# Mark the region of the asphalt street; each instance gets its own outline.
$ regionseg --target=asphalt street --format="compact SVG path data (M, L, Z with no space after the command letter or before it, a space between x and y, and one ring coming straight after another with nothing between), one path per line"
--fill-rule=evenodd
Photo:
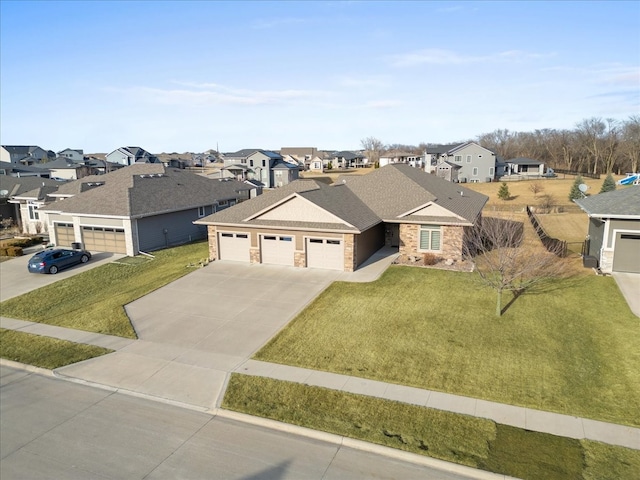
M0 369L0 476L3 480L22 479L156 479L176 478L187 479L325 479L435 479L450 480L471 478L429 467L421 466L321 441L298 436L141 398L77 384L8 367L3 365Z

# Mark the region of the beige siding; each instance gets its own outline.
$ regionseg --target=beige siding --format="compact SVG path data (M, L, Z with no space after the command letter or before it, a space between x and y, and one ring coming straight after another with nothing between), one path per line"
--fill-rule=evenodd
M337 217L303 198L295 196L289 200L268 211L256 218L263 220L292 221L326 223L339 223L344 225L344 222Z

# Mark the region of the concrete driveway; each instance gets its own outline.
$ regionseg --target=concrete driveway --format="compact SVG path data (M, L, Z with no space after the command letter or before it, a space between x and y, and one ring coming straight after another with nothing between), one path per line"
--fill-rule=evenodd
M613 276L620 290L632 311L636 316L640 317L640 274L635 273L615 272Z
M77 274L87 270L115 260L125 255L101 252L92 253L92 259L86 264L81 264L65 269L54 275L46 274L33 274L28 272L27 265L29 260L37 250L35 249L25 250L25 255L21 257L17 257L0 263L0 301L24 294L36 289L50 284Z
M126 306L126 310L138 335L138 340L110 355L96 358L56 370L57 374L200 407L205 410L214 408L218 405L229 374L239 367L333 281L341 276L341 272L278 266L217 261L182 278Z

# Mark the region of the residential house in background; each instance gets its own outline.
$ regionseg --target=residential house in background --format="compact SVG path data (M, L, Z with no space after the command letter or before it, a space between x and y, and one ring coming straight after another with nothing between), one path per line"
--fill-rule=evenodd
M369 166L368 160L362 153L349 151L339 151L333 153L331 161L333 168L340 168L345 169L362 167Z
M430 253L455 263L462 260L469 231L479 220L488 197L442 179L406 164L394 164L375 170L365 175L343 175L332 185L313 180L299 180L221 212L199 219L195 223L208 226L210 259L286 265L308 268L318 268L353 271L383 246L398 248L399 253L408 256L419 256Z
M15 164L19 163L23 165L31 165L54 160L56 158L56 154L52 151L48 151L38 146L16 146L4 145L0 147L0 162L14 163Z
M256 180L262 183L265 188L281 187L298 178L300 167L297 163L293 164L285 161L281 155L273 151L258 149L244 149L234 153L229 153L224 155L224 166L221 170L229 172L235 176L238 180Z
M439 177L451 182L458 183L459 181L459 172L461 168L461 165L452 162L446 161L440 161L435 167L434 171L432 173Z
M544 162L528 158L520 157L504 161L504 170L503 175L508 176L516 176L528 178L528 177L535 178L540 177L545 175L545 166Z
M408 164L414 167L422 168L424 161L424 156L415 154L411 152L399 151L388 151L381 155L379 159L379 166L382 167L391 164L395 164L399 163Z
M136 163L158 163L159 161L158 157L139 147L131 147L121 147L113 151L106 155L106 160L109 162L126 166Z
M84 159L79 162L75 162L63 157L61 157L53 161L37 165L37 167L49 172L49 177L58 180L75 180L89 175L98 173L96 169L84 164Z
M425 169L428 173L435 173L435 167L441 162L446 160L448 151L456 147L461 144L438 144L436 145L428 145L425 150L425 159L424 163Z
M49 201L48 194L55 192L62 183L51 179L31 176L27 177L20 177L4 175L0 175L0 215L2 220L10 219L12 224L17 225L22 233L30 234L43 233L47 231L46 222L41 219L38 209Z
M460 166L458 173L458 182L463 183L469 182L474 183L493 182L496 177L496 154L490 150L485 148L474 142L466 142L450 149L437 157L441 160L437 165L444 161Z
M586 265L589 258L594 259L600 269L604 273L623 272L640 273L640 186L633 185L628 187L575 200L576 204L587 213L589 219L588 234L584 248Z
M27 177L31 177L50 178L50 172L45 168L40 168L41 163L31 166L23 165L19 163L0 162L0 176Z
M67 148L57 153L57 157L61 157L76 163L80 163L84 161L84 154L82 149L73 149Z
M226 208L249 198L249 186L234 180L212 179L180 169L168 168L159 163L145 164L138 163L104 175L89 176L63 185L49 197L56 200L39 209L40 218L45 217L52 242L59 246L69 246L78 241L86 250L121 253L133 256L142 251L151 251L206 237L206 229L193 223L197 219Z

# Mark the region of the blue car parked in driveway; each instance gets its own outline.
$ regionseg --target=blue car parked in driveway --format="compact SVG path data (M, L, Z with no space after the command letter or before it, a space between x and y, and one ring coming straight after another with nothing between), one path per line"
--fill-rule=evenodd
M28 262L28 271L32 273L46 273L55 274L60 270L78 264L83 264L89 261L91 255L88 251L57 248L42 251L35 254Z

